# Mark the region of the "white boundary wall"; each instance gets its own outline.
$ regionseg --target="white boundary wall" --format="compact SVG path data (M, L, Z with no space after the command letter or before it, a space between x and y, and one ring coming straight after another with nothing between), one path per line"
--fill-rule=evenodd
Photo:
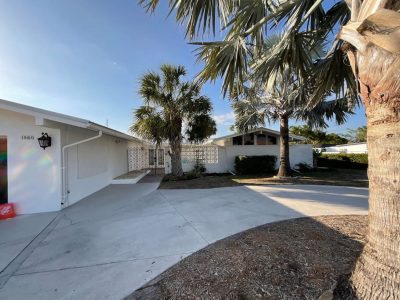
M315 148L320 152L323 148L324 149L323 153L348 153L361 154L368 153L367 144L368 143L360 143L358 144L354 144L342 145L332 146L321 148Z
M207 170L207 173L224 173L230 171L234 171L234 165L235 157L241 155L256 156L269 155L273 155L277 157L276 169L279 167L279 145L245 145L243 146L226 146L224 147L218 146L218 162L213 164L206 163L205 166ZM290 162L292 167L294 167L301 162L313 166L313 158L312 145L306 144L294 144L289 146L290 152ZM188 163L183 160L183 168L184 172L188 172L192 170L194 166L194 163Z

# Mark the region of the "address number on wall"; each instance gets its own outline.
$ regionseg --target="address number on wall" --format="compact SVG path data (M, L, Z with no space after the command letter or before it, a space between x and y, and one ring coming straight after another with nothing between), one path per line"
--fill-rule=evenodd
M21 140L33 140L36 138L34 136L30 135L22 135L21 138Z

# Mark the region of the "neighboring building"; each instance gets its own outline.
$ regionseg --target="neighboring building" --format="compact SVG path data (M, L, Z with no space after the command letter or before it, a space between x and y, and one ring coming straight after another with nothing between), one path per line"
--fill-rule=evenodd
M214 145L218 147L218 163L210 163L209 161L205 164L207 169L210 172L223 172L234 171L234 162L236 156L245 155L253 156L272 155L277 157L276 167L279 168L279 145L280 133L277 131L265 128L258 128L244 133L237 133L213 139L207 142L208 145ZM291 144L289 148L290 154L290 162L293 167L300 163L304 163L313 166L313 161L312 146L304 143L306 139L300 136L289 134L289 140ZM185 171L191 168L195 164L191 163L188 163L183 165Z
M363 142L365 143L356 143L337 145L327 146L314 149L318 151L325 153L346 153L361 154L368 153L367 144L367 143Z
M56 211L70 205L106 186L116 177L128 171L127 150L129 146L142 144L142 141L123 133L89 121L0 99L0 203L11 202L16 204L17 210L20 214L50 211ZM44 132L51 138L51 146L44 149L40 148L38 141Z
M264 128L258 128L244 133L237 133L213 139L201 145L194 145L186 144L182 146L182 163L184 172L188 172L192 170L197 160L202 162L205 166L208 173L225 173L234 171L234 165L235 157L241 155L261 156L262 155L273 155L277 157L277 169L279 166L279 142L280 132ZM167 145L163 145L155 152L154 147L133 147L128 150L129 156L129 170L138 170L148 168L164 168L166 173L170 173L170 157L167 155L168 149ZM290 140L292 143L289 148L290 154L290 162L293 167L300 163L304 163L312 166L313 162L312 145L306 144L294 144L298 142L304 143L306 139L302 137L294 135L290 135Z

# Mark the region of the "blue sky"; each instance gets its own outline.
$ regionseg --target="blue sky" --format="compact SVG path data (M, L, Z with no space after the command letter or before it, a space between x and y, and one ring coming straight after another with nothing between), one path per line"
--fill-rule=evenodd
M166 18L166 9L158 10L155 15L150 15L137 5L137 0L36 0L0 0L0 98L80 117L102 124L108 122L110 127L126 132L132 121L132 110L143 103L137 93L139 76L149 70L157 70L162 63L180 64L185 65L189 72L188 80L194 77L202 66L196 63L194 48L185 41L183 28L175 23L174 17ZM213 84L206 84L203 89L203 93L210 97L214 105L214 114L218 124L218 135L227 134L234 118L228 100L224 100L220 93L220 81ZM347 128L355 128L366 124L364 109L360 107L344 126L337 126L333 122L327 131L332 132L345 132ZM266 125L278 129L277 124Z

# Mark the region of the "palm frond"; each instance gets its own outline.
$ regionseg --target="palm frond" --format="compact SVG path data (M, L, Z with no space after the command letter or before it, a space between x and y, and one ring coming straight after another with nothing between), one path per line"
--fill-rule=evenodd
M308 32L296 33L289 32L282 35L278 43L269 48L264 51L260 58L255 60L251 67L254 71L254 77L266 82L269 87L274 86L280 74L287 72L295 76L300 83L298 84L303 84L309 76L313 63L313 59L321 54L321 41L314 39L313 34Z
M297 111L294 118L307 122L308 126L312 128L326 128L328 125L326 121L335 120L336 124L340 125L346 122L348 116L353 114L352 107L349 107L348 102L346 98L341 98L339 99L322 101L317 105L310 109L305 108Z
M165 92L168 93L172 94L173 91L175 87L179 85L181 77L186 75L187 72L184 66L174 66L167 64L162 64L160 68L162 76L162 85Z
M218 26L222 28L227 21L234 7L234 2L230 0L169 0L170 15L174 10L176 13L176 19L178 23L186 25L186 37L192 39L200 34L205 34L211 30L214 35ZM143 6L147 11L154 12L160 2L157 0L140 0L139 4Z
M248 51L245 39L239 35L229 37L229 40L216 43L197 43L195 44L201 46L195 50L199 61L204 61L204 69L197 75L196 79L199 83L203 83L209 80L214 81L219 77L223 78L222 90L225 96L228 91L232 91L235 87L235 85L243 83L245 74L246 74L248 66Z
M314 65L314 74L313 78L315 79L314 90L310 98L309 108L317 104L328 95L334 95L339 99L346 98L350 107L353 107L360 103L357 87L357 83L352 71L348 57L341 49L343 46L343 41L338 41L331 51L329 52L327 56L317 61Z
M232 106L235 116L235 122L234 127L240 132L246 132L251 129L264 125L266 120L269 115L265 113L267 111L261 102L259 98L253 98L248 100L238 101L233 102Z
M160 84L161 80L159 75L153 72L148 72L141 77L139 81L140 82L139 95L145 100L147 104L152 101L157 101L160 97L162 93L162 89Z
M203 141L216 133L216 124L215 120L213 120L209 114L199 114L201 115L196 115L190 118L187 127L186 134L188 141L192 142L199 143Z
M159 145L165 139L166 133L164 130L164 121L160 113L157 112L155 108L148 106L142 106L134 111L134 115L135 119L134 124L130 127L130 131L136 134L145 139L153 142Z

